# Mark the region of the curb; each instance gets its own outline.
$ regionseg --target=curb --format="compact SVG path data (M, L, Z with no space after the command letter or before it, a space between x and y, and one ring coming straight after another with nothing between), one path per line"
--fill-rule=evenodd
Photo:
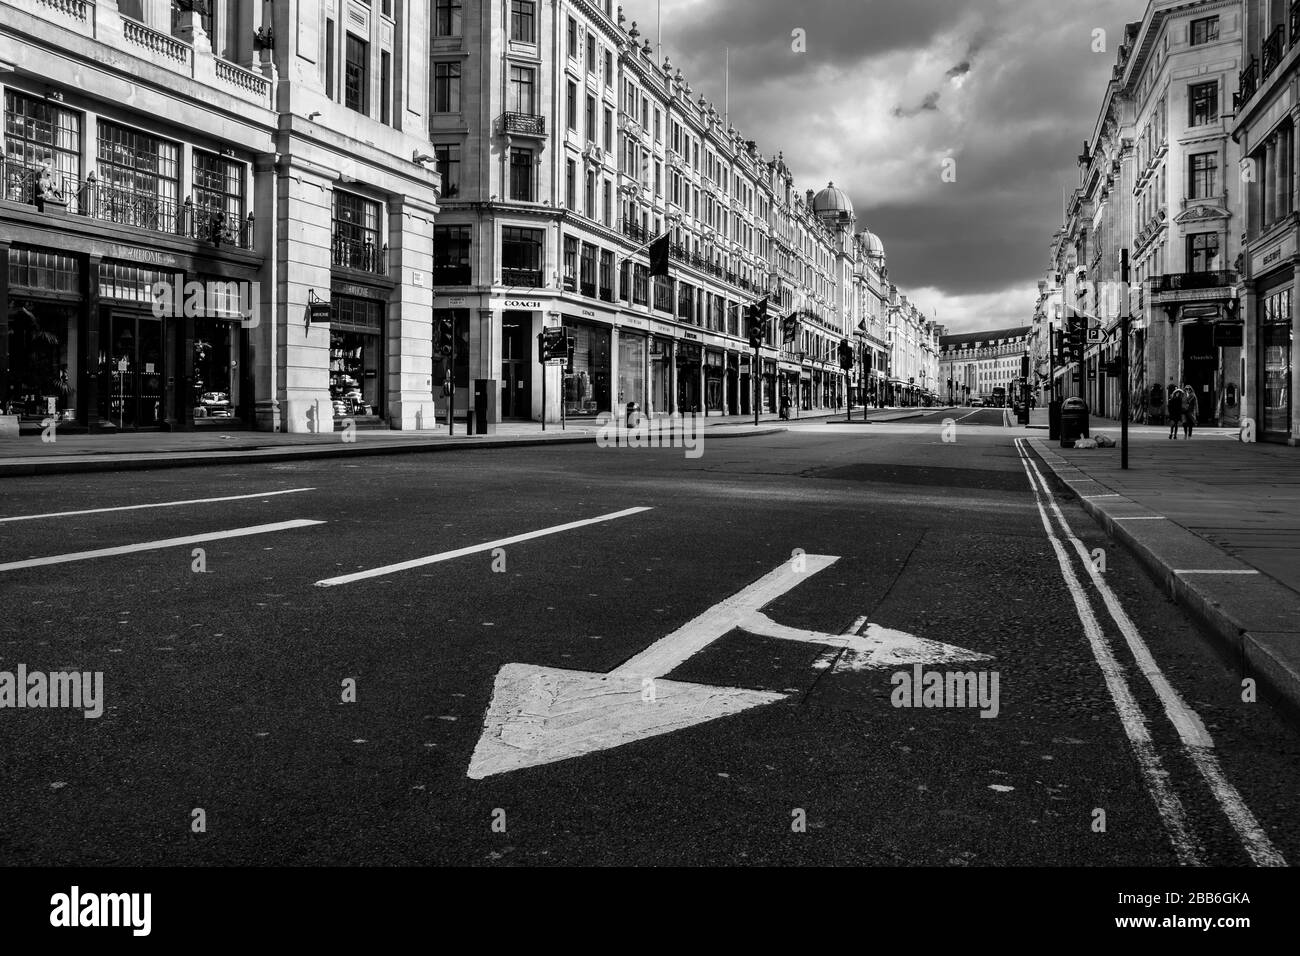
M1040 437L1026 440L1042 463L1065 485L1109 536L1123 544L1161 588L1210 635L1218 650L1225 651L1243 676L1256 677L1262 695L1269 692L1284 703L1293 716L1300 715L1300 595L1262 572L1246 575L1186 575L1178 572L1190 569L1257 571L1174 521L1123 521L1127 518L1155 515L1150 509L1114 491L1052 451ZM1086 497L1076 485L1090 484L1116 496L1097 500Z
M363 443L319 445L231 451L205 451L162 453L158 457L98 455L94 457L57 457L17 462L0 461L0 478L99 472L129 471L222 465L239 465L364 456L383 456L458 451L483 448L509 448L560 445L596 444L598 438L594 433L571 437L501 438L453 438L430 442L409 441L404 443L367 446ZM709 440L766 436L786 432L787 427L761 426L751 431L713 434L704 431L702 438Z

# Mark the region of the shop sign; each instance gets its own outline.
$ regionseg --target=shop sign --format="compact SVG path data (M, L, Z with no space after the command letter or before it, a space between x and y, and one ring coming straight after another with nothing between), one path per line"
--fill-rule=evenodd
M358 298L385 300L389 297L387 291L379 288L340 281L333 281L331 285L331 291L335 293Z
M631 317L625 317L620 320L620 326L642 330L649 330L649 320ZM594 314L584 309L584 314L592 315L594 318Z
M1244 327L1242 323L1221 323L1214 326L1213 340L1216 347L1242 347L1244 343Z
M468 300L463 296L453 296L447 298L447 307L450 308L464 307Z
M682 333L683 337L686 339L697 343L701 341L699 334L687 331Z
M1291 259L1295 254L1295 235L1287 235L1276 246L1261 254L1257 254L1252 260L1252 273L1258 275L1275 266Z
M649 324L650 329L657 334L675 338L678 334L677 329L673 326L658 322L652 321Z
M153 250L120 243L97 244L97 250L106 258L128 260L133 262L175 267L179 265L178 257L171 253L158 250Z

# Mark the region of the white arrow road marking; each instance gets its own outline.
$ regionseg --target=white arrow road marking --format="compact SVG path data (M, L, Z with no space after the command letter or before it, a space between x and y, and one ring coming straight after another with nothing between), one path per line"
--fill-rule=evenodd
M0 564L0 572L115 556L239 537L269 533L323 524L323 521L298 519L289 521L168 539L110 548L52 556Z
M468 776L473 779L568 759L699 724L785 698L784 694L658 680L732 630L755 611L837 561L839 557L805 555L805 571L795 571L790 561L693 619L608 674L564 670L509 663L498 673L482 734L470 762Z
M858 635L867 618L859 618L848 633L839 635L787 627L764 615L761 609L802 582L839 561L837 556L805 555L803 571L796 571L790 561L696 617L607 674L563 670L523 664L508 664L499 671L481 735L470 762L468 776L473 779L573 758L689 727L786 698L785 694L667 681L661 678L726 634L739 628L758 635L845 648L838 670L957 660L986 660L988 656L872 625Z
M522 534L485 543L369 570L317 581L316 587L329 587L352 583L450 560L467 555L489 551L493 549L595 524L606 522L652 510L648 507L635 507L621 511Z

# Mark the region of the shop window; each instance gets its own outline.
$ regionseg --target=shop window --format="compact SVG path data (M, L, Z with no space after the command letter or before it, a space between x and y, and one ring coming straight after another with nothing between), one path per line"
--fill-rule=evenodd
M385 254L386 247L380 241L380 208L379 203L354 194L335 189L334 193L333 216L333 265L380 274L386 273Z
M56 103L27 96L7 89L4 96L5 124L3 199L15 202L34 204L41 172L48 167L55 187L70 204L70 209L75 209L77 193L80 184L81 114L64 108Z
M528 229L516 227L504 227L502 231L502 283L508 287L517 288L542 288L542 275L541 271L543 234L541 230Z
M467 225L434 226L434 248L433 281L434 285L466 286L472 284L471 247L471 227Z
M1290 434L1292 362L1293 350L1291 322L1292 290L1287 288L1266 297L1261 305L1261 322L1260 337L1262 356L1262 426L1264 431L1281 435Z
M384 306L376 300L335 294L331 301L330 338L330 387L333 415L337 418L378 415L382 413L383 326Z
M564 377L564 403L566 416L591 416L610 411L610 330L592 326L576 324L565 328L566 335L574 340L572 372Z
M97 160L98 183L95 188L96 217L112 222L167 233L176 233L179 219L179 145L114 123L100 120L97 126L98 149Z
M195 149L193 155L192 233L196 238L248 247L244 226L245 196L245 164L226 157Z

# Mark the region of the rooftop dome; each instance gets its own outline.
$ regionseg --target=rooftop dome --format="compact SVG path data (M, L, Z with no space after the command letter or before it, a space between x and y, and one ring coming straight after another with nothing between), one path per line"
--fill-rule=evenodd
M815 195L812 202L813 211L817 214L828 214L837 216L841 213L848 213L851 217L854 213L852 204L848 196L841 190L835 187L833 183L828 183L827 187Z
M863 231L859 236L867 255L872 258L883 260L885 257L885 249L882 241L874 234L869 231Z

